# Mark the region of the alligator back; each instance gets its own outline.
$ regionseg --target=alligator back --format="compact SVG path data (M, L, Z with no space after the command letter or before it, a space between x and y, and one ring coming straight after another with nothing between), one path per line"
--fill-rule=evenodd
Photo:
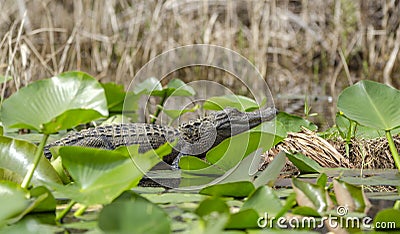
M66 137L51 143L45 146L44 151L46 158L50 159L52 156L50 150L51 147L56 146L67 146L71 145L107 149L112 150L120 146L128 145L139 144L139 152L143 153L149 150L158 148L158 147L167 142L173 142L179 135L179 131L173 127L142 123L128 123L126 124L115 124L102 126L91 128L68 134Z

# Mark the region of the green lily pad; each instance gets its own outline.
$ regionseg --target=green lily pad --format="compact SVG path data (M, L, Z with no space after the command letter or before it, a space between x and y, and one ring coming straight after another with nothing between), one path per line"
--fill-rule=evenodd
M149 94L154 91L160 91L162 90L162 86L158 79L155 78L155 77L152 77L148 78L134 87L133 92L136 94L140 94L144 93L145 94Z
M378 212L374 219L374 226L376 230L397 231L400 229L400 223L399 219L400 215L400 210L392 208L393 209L385 209Z
M283 207L279 198L275 194L273 189L267 186L261 186L250 195L241 208L241 210L252 209L256 210L260 216L263 216L265 212L267 212L269 216L276 216L278 213Z
M202 194L216 196L236 197L240 198L242 197L246 197L254 191L255 189L254 185L250 182L246 181L242 181L240 182L236 182L221 184L217 184L209 186L205 188L201 189L199 193Z
M257 220L259 219L259 215L258 214L255 210L251 209L247 209L236 213L231 215L226 225L225 226L226 229L243 229L254 228L258 228Z
M217 146L213 148L207 152L206 157L207 161L227 171L235 166L244 158L248 155L253 152L257 149L261 147L265 150L271 149L276 135L266 132L257 132L252 130L245 132L226 139Z
M221 199L217 197L211 197L202 201L196 209L195 212L197 214L201 217L205 216L213 212L230 214L229 213L229 208L227 204Z
M15 129L24 128L31 129L48 134L73 127L81 123L85 123L92 120L108 115L107 105L104 90L101 86L95 79L83 72L66 72L48 79L38 80L23 88L4 101L1 111L1 116L6 132Z
M101 230L108 233L112 232L113 233L171 233L171 228L170 219L163 209L156 205L144 199L135 199L137 200L119 201L111 203L103 208L99 215L99 226Z
M20 214L29 206L30 202L27 198L28 194L27 190L23 189L17 184L12 182L6 181L0 181L0 207L2 207L0 210L0 227L4 225L6 221Z
M321 171L322 167L317 162L310 158L300 153L295 153L297 154L286 154L287 158L299 169L301 173L318 173Z
M345 89L342 92L339 96L337 105L338 109L344 113L349 118L358 122L359 124L379 130L384 130L386 131L391 130L400 126L400 104L398 100L400 100L400 91L396 89L380 83L366 80L362 80L356 84Z
M197 170L207 168L211 166L212 165L200 159L200 158L192 156L182 156L180 160L179 165L182 170Z
M286 163L286 156L285 152L282 151L278 153L278 154L268 166L266 169L261 172L255 180L253 184L257 187L259 187L267 184L272 186L271 182L273 182L277 179L280 174L281 170L282 170Z
M167 94L167 96L191 96L195 95L196 92L195 91L192 87L183 82L182 80L176 78L169 81L169 83L167 85L167 90L166 88Z
M238 95L226 95L224 96L220 96L212 97L208 99L204 102L203 107L204 109L213 110L222 110L227 107L232 107L237 109L243 112L246 111L251 111L255 110L259 108L259 106L256 101L250 98L244 96Z
M126 93L123 86L122 85L118 85L112 82L108 83L102 83L101 85L104 89L107 102L107 106L111 113L111 109L114 112L121 112L123 108L123 103L125 99Z
M313 131L317 130L318 127L314 124L309 121L302 118L298 116L293 115L283 112L279 112L277 116L276 115L276 120L282 123L285 128L287 132L297 132L301 131L301 127L304 127Z
M0 136L0 168L3 168L13 172L23 178L27 172L29 167L33 166L34 156L34 152L38 149L35 145L28 142L14 139L6 137ZM57 173L48 160L47 161L44 157L40 159L38 166L35 171L33 175L33 184L42 184L42 181L48 181L56 183L62 183Z
M145 94L153 96L165 97L174 96L193 96L195 93L194 89L179 79L173 79L168 83L166 87L163 88L159 80L153 77L150 77L136 86L134 89L134 93L137 94Z
M321 215L313 208L305 206L297 206L299 207L295 207L292 211L293 214L302 215L300 216L305 216L310 217L308 216L315 217L321 217Z
M292 181L293 189L296 194L296 199L299 206L307 206L313 208L319 212L326 211L329 207L331 203L329 199L330 199L325 190L324 187L318 185L305 182L300 180L296 178L293 178Z
M169 154L171 146L167 144L154 151L150 151L143 154L138 153L138 145L123 147L113 151L91 148L87 148L75 146L65 146L60 148L59 151L64 166L74 180L74 182L65 186L50 184L56 191L65 197L86 205L99 204L106 204L110 202L124 191L138 184L143 175L155 165L160 162L159 156L163 156Z
M336 198L338 205L348 207L350 211L364 212L367 209L371 206L371 204L368 199L365 195L362 188L354 185L349 184L340 180L335 179L333 182L333 186L336 197Z

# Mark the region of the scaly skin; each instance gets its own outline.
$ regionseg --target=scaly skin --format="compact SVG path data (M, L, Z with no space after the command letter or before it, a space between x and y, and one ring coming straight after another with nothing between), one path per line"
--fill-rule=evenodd
M75 145L112 150L120 146L127 145L139 144L139 152L142 153L151 149L155 149L167 142L174 142L177 138L177 143L170 155L164 157L163 160L167 163L177 167L179 160L182 155L191 155L203 158L210 149L220 143L225 139L248 130L266 121L272 120L277 115L277 110L273 108L266 108L252 112L241 112L236 109L231 108L227 108L223 110L214 112L203 118L181 124L178 129L172 127L153 124L139 123L130 123L116 124L91 128L77 132L72 133L61 139L45 146L44 151L46 158L50 159L52 156L49 149L54 146Z

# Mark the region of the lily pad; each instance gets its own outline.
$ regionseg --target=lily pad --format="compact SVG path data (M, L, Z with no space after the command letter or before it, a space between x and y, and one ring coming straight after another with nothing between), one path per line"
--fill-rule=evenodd
M101 204L106 204L110 202L124 191L138 184L143 175L155 165L160 162L159 156L167 155L172 148L167 144L154 151L150 151L143 154L138 154L138 145L123 147L113 151L91 148L87 148L75 146L64 146L59 149L59 153L62 159L63 164L75 182L64 186L50 184L56 191L65 197L86 205Z
M30 202L26 197L28 193L27 190L23 189L17 184L12 182L6 181L0 181L0 207L2 207L0 210L0 227L4 225L8 219L10 219L18 215L22 212L29 206Z
M107 101L107 106L110 112L121 112L123 108L123 103L125 99L126 93L123 86L122 85L118 85L112 82L108 83L103 83L101 84L105 92L105 94Z
M296 194L296 200L299 206L307 206L313 208L319 212L325 211L330 207L332 203L326 191L322 186L305 182L300 180L296 178L292 178L293 189Z
M356 84L345 89L342 92L339 96L337 105L338 109L344 113L349 118L358 122L359 124L379 130L384 130L386 131L391 130L400 126L400 91L396 89L380 83L366 80L362 80Z
M5 100L1 109L1 116L6 132L15 129L24 128L31 129L48 134L73 127L79 124L87 122L108 115L106 98L102 86L93 78L87 74L82 72L67 72L51 78L37 81L21 89L9 98Z
M246 197L254 191L255 189L254 185L250 182L246 181L243 181L239 182L235 182L222 184L218 184L212 185L202 189L199 193L202 194L216 196L236 197L240 198L242 197Z
M282 123L285 128L287 132L299 132L301 129L301 127L304 127L308 129L313 131L317 130L318 127L314 124L309 121L302 118L298 116L293 115L283 112L279 112L277 116L276 115L276 120Z
M318 173L320 172L322 168L317 162L310 158L300 153L295 153L297 154L286 154L287 158L303 173Z
M102 231L109 233L159 233L171 233L171 228L170 219L163 209L156 205L144 199L135 199L137 200L117 201L104 207L99 215L99 226Z
M256 210L260 216L263 216L266 211L270 216L276 216L278 213L283 207L280 200L276 195L273 190L273 189L267 186L261 186L250 195L241 208L241 210L252 209Z
M29 167L33 166L34 156L34 152L38 149L35 145L28 142L14 139L6 137L0 136L0 168L3 168L13 172L23 178L27 172ZM57 173L48 160L42 157L39 162L38 166L35 171L33 175L33 184L42 184L42 181L47 181L57 183L61 183L61 179L59 177Z
M203 216L205 216L213 212L230 214L229 213L229 208L227 204L221 199L217 197L211 197L202 201L196 209L195 213L202 217Z
M227 107L232 107L237 109L242 112L247 111L251 111L255 110L259 108L259 106L256 101L250 98L244 96L238 95L227 95L223 96L220 96L212 97L208 99L204 102L203 107L204 109L213 110L222 110Z
M258 228L257 220L259 219L259 216L257 212L253 209L247 209L242 211L241 211L231 215L225 227L227 229L243 229L254 228Z

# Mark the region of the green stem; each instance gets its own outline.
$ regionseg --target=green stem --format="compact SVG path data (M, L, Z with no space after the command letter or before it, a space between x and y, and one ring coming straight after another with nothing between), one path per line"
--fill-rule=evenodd
M44 134L40 143L38 147L35 152L33 164L29 165L28 171L23 180L21 187L26 189L29 185L34 173L34 172L38 165L43 153L43 149L47 140L49 136L48 134Z
M59 221L65 217L66 215L72 208L75 204L76 202L72 200L71 200L65 209L63 210L57 215L55 220L58 222Z
M391 134L389 130L385 132L387 140L388 140L389 147L391 152L396 166L399 171L400 171L400 158L397 149L395 145Z
M164 105L165 101L167 98L167 93L165 92L160 101L159 106L161 107L157 107L156 111L153 117L151 118L150 123L153 124L154 124L157 119L157 118L159 115Z
M84 205L82 206L77 210L74 212L74 216L77 217L81 216L86 210L88 207L87 205Z

